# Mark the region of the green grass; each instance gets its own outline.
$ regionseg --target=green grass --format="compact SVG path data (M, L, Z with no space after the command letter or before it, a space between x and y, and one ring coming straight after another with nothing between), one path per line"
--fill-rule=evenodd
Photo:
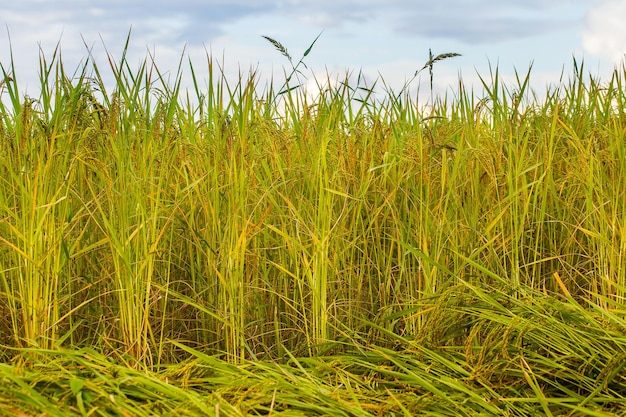
M345 80L329 88L321 81L319 98L313 100L302 91L304 61L315 40L296 64L281 42L266 38L291 64L279 88L259 86L254 71L231 84L209 56L204 73L182 61L171 83L150 59L133 69L125 57L109 59L116 85L107 87L100 69L90 61L69 74L57 54L40 62L41 97L21 97L15 69L2 67L0 127L0 415L436 415L440 416L613 415L626 413L625 259L626 241L625 71L617 68L609 80L590 79L576 61L571 79L562 78L541 98L530 89L531 73L517 75L516 85L502 85L497 67L483 80L484 94L461 87L457 92L423 104L410 94L410 84L398 92ZM432 81L434 63L457 54L432 55L426 64ZM186 70L196 86L188 92L180 86Z

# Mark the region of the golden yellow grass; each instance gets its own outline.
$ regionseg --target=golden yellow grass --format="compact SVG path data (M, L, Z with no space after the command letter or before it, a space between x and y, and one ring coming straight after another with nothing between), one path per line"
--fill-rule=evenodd
M152 412L187 415L289 414L294 415L378 415L432 413L443 415L564 415L624 412L624 312L626 167L623 71L617 69L607 82L586 78L581 68L539 100L530 93L530 72L513 87L500 84L497 69L484 83L483 94L465 90L431 103L426 111L405 91L376 100L370 87L342 83L323 91L314 103L287 81L277 90L258 90L254 74L230 86L209 61L208 92L195 85L196 106L181 100L180 77L168 85L147 60L133 73L125 58L110 63L117 84L108 91L97 67L86 66L71 79L56 56L41 61L41 98L21 98L13 70L3 68L5 100L0 105L0 353L1 410L17 413L147 415ZM446 57L430 55L430 67ZM279 43L271 42L282 53L288 50Z

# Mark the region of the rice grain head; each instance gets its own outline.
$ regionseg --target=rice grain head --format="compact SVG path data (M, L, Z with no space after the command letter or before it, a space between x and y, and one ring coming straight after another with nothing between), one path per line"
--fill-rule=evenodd
M269 42L273 44L276 49L291 62L292 58L288 52L286 47L283 45L278 41L268 36L262 35L262 37L269 41Z

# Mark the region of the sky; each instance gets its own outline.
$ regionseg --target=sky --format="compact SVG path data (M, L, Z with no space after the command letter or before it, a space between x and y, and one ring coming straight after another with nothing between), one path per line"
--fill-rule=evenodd
M314 80L341 79L351 73L353 80L358 73L370 84L375 81L397 91L428 61L430 49L434 55L454 52L462 55L437 62L434 67L433 90L438 94L455 92L461 78L465 86L481 91L479 75L488 80L491 68L497 67L502 79L513 84L516 71L525 76L532 64L531 87L539 91L573 73L573 59L584 60L586 71L604 80L613 69L622 65L626 47L626 0L279 0L106 0L22 0L4 3L0 15L0 62L7 71L13 64L20 93L37 98L39 56L43 53L49 60L58 44L66 71L71 72L91 54L105 78L109 77L107 55L118 61L130 31L130 42L127 53L128 62L137 66L146 58L152 59L161 72L174 76L181 57L192 62L198 78L206 80L207 54L222 65L228 78L236 79L239 73L255 69L261 81L273 78L279 85L291 64L263 35L281 42L296 63L319 34L309 54L304 59L303 80L310 88ZM428 71L423 71L411 85L419 85L420 91L430 90ZM183 67L185 84L190 87L188 63Z

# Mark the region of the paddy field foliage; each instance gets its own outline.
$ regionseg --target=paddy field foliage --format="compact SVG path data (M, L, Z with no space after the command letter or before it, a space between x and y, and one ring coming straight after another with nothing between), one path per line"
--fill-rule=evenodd
M87 60L78 69L66 70L58 52L40 58L40 97L23 97L12 65L3 63L0 110L0 377L0 411L28 414L42 410L52 415L149 415L153 412L187 415L410 415L422 412L434 415L609 415L626 410L626 335L624 326L626 279L626 71L617 68L607 81L589 77L580 61L539 98L530 87L532 72L518 73L514 84L502 84L497 67L482 77L482 91L467 90L461 80L456 91L422 104L408 87L395 93L380 80L373 86L347 76L312 98L299 89L304 61L315 41L295 64L281 42L267 38L290 61L284 82L260 86L254 70L231 83L210 55L201 66L181 59L177 74L169 81L150 58L133 67L124 54L104 69ZM425 67L433 77L433 64L456 54L431 55ZM182 72L192 75L194 89L181 89ZM113 73L114 86L105 85L102 70Z

